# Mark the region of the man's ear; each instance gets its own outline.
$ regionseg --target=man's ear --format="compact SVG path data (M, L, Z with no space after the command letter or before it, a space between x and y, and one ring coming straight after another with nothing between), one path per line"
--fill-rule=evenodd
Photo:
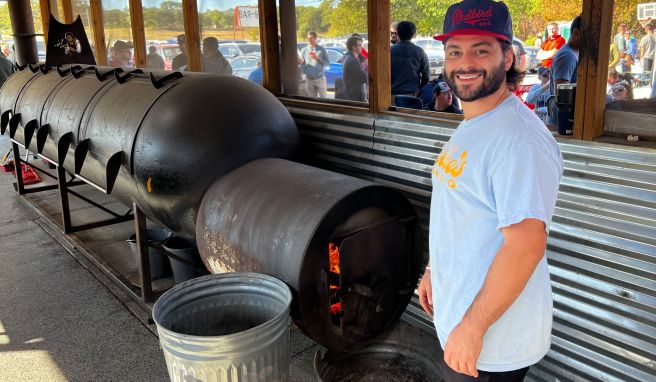
M515 54L514 56L514 51L511 44L510 49L507 49L504 54L504 59L505 69L506 73L512 66L514 62Z

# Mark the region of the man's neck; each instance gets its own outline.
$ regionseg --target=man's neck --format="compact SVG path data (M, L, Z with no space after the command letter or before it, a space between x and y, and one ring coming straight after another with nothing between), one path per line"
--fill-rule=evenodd
M494 109L509 96L511 96L511 92L504 83L498 90L484 98L471 102L466 102L462 101L462 109L465 119L468 120L475 118Z

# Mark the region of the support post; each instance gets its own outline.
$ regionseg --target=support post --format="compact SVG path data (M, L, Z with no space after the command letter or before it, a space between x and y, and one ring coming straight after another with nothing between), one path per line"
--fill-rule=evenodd
M198 11L197 0L183 0L183 14L186 39L186 49L188 68L189 71L199 72L202 71L200 45L200 29Z
M62 7L64 15L64 22L69 24L73 22L74 20L73 16L73 12L71 0L61 0L62 2Z
M260 37L262 49L263 86L276 96L280 94L280 61L278 43L278 35L276 1L259 0Z
M89 8L91 19L93 35L96 51L96 58L98 65L107 66L107 51L104 28L102 4L102 0L90 0Z
M21 166L22 162L19 151L19 145L12 141L12 149L14 157L14 161L16 181L16 189L19 195L25 195L25 186L23 181L22 170Z
M50 0L40 0L40 4L41 16L43 27L44 41L47 47L49 27L50 15L52 13L56 15L56 5L54 8L54 13L52 9Z
M129 4L131 20L131 25L134 48L134 58L135 66L139 68L147 68L146 57L146 46L143 11L141 0L130 0Z
M283 71L282 76L282 90L285 95L294 95L299 94L299 83L298 60L297 44L296 25L295 0L280 0L279 10L280 14L281 50L281 66Z
M391 105L391 79L390 34L389 29L391 16L390 15L390 0L369 0L367 4L369 47L369 107L372 114L388 111Z
M148 246L148 241L146 227L146 218L143 212L134 201L133 203L133 210L137 245L137 249L139 257L139 270L141 285L141 295L143 302L147 304L153 302L154 302L154 294L152 288Z
M70 208L68 196L68 186L66 180L66 173L62 165L57 165L57 175L58 187L60 199L61 211L62 225L65 235L73 232L71 220Z

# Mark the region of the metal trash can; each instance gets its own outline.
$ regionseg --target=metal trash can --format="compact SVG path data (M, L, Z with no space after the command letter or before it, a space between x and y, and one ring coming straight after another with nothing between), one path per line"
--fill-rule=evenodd
M153 280L171 276L171 268L166 256L155 249L149 247L148 249L151 278ZM161 244L173 234L169 231L164 229L148 229L146 232L149 243ZM138 270L139 264L139 256L137 244L136 234L132 234L127 240L129 244L135 264Z
M289 377L290 306L292 299L291 291L285 283L273 277L261 274L247 272L216 274L200 277L177 285L165 293L154 305L153 314L171 381L231 382L236 381L287 381Z
M193 265L189 264L170 257L169 258L175 284L178 284L197 277L209 274L202 261L195 242L183 238L178 236L172 236L162 244L163 248L181 258L195 264Z

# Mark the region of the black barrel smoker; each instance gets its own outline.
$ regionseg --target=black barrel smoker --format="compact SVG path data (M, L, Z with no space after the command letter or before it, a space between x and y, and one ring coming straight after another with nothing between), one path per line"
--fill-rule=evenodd
M197 241L204 263L211 272L252 271L273 275L286 282L294 292L292 315L298 326L308 335L330 349L343 350L382 332L401 315L413 295L419 274L422 250L421 231L413 207L401 194L387 187L278 158L292 158L299 139L295 124L285 107L271 94L254 83L236 77L199 74L128 72L113 68L72 66L55 68L33 66L11 76L0 90L1 133L8 131L14 141L130 206L135 202L149 218L181 236Z

